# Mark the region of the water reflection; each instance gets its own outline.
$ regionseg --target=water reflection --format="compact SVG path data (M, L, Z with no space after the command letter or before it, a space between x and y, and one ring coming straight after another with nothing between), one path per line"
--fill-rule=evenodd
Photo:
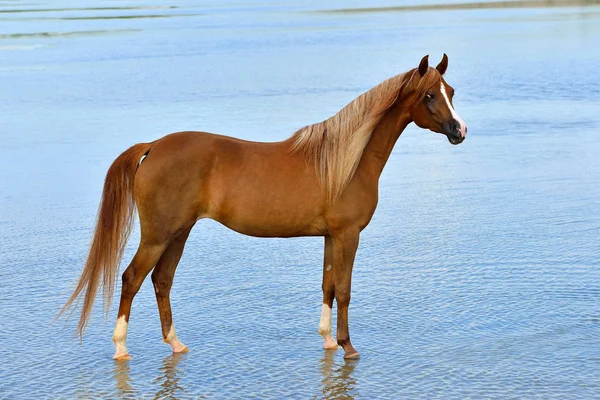
M321 391L325 399L333 398L338 399L353 399L359 396L357 389L357 381L353 376L353 372L360 360L351 360L345 361L341 364L336 364L334 359L336 354L335 350L325 351L324 357L321 360L321 373L323 376L321 383Z
M130 370L129 361L115 361L115 365L113 370L113 374L115 381L115 386L119 398L137 397L135 396L138 395L138 391L131 385Z
M154 399L178 399L186 390L178 383L183 375L182 370L177 367L182 358L186 356L185 354L173 354L163 359L162 365L158 370L158 374L152 383L159 389L154 395ZM130 374L130 368L129 361L116 361L113 373L118 398L124 399L131 398L140 398L139 390L134 387Z
M164 359L162 367L160 368L158 377L154 380L153 384L157 385L161 389L156 392L154 399L177 399L178 394L185 392L184 388L178 384L183 374L182 370L177 367L182 358L186 357L186 354L172 354Z

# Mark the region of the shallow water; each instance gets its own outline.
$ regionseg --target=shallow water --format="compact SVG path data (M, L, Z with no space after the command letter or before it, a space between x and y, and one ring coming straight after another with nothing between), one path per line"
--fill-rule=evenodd
M505 8L449 7L443 10L392 8L382 2L337 1L324 6L317 2L170 2L32 2L0 0L0 317L0 340L4 345L0 366L0 398L456 398L592 398L600 396L600 142L597 138L600 125L600 6L522 8L498 3ZM323 352L317 328L321 305L322 238L259 239L242 236L206 220L198 223L190 238L171 293L179 336L193 351L174 357L162 341L152 287L147 281L134 302L128 345L134 358L128 362L113 362L111 338L116 306L105 323L98 303L82 345L71 336L76 320L50 325L83 266L106 169L118 154L133 143L152 140L170 132L187 129L207 130L254 140L281 140L303 125L327 118L363 91L386 78L412 68L428 52L435 63L445 51L451 57L447 80L456 88L455 107L469 125L469 138L460 146L450 146L444 137L410 127L401 137L382 176L379 209L363 234L354 270L350 325L353 342L363 357L358 362L343 362L342 352ZM124 264L131 258L138 238L136 231L127 249ZM418 2L400 1L393 6L409 6Z

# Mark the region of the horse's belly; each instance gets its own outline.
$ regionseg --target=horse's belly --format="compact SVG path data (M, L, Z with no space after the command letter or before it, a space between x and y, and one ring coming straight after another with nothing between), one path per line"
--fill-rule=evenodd
M272 237L283 238L307 236L324 236L327 230L314 226L294 227L290 226L263 226L253 225L231 224L223 224L236 232L250 236L259 237Z
M295 210L276 208L271 208L263 206L254 208L249 205L246 207L241 207L238 209L232 209L228 212L220 215L214 219L231 229L240 233L252 236L261 237L287 237L310 236L319 236L324 235L327 231L326 225L324 219L313 213L307 211L304 213L297 209Z

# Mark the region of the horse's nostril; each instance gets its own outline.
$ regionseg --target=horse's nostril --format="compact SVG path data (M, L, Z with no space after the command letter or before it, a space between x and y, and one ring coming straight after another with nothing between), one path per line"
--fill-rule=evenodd
M468 129L465 125L465 134L466 136L467 132Z

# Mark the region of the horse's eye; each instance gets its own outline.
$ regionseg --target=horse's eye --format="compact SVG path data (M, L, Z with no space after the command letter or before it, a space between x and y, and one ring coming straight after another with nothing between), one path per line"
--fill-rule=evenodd
M429 101L433 100L434 96L433 94L429 93L428 92L425 96L425 101L427 102L431 102Z

